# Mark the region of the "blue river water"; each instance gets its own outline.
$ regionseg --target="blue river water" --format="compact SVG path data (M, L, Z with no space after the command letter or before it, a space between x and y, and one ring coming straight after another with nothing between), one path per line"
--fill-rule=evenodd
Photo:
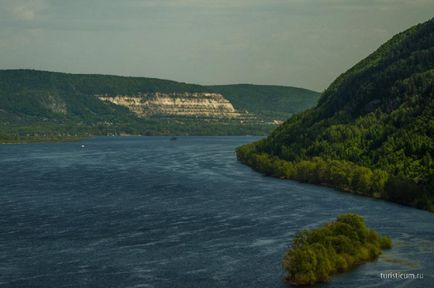
M337 276L331 282L318 287L434 287L434 214L424 211L336 191L332 189L262 176L236 161L234 150L237 146L258 139L247 137L179 137L175 142L166 137L103 137L71 143L56 144L0 145L0 287L187 287L191 288L236 287L288 287L282 280L284 272L281 266L281 259L294 234L301 229L315 227L334 218L340 213L355 212L364 216L368 225L393 238L394 248L385 252L378 260L361 266L351 272ZM381 279L380 274L390 272L423 274L423 279L401 280Z

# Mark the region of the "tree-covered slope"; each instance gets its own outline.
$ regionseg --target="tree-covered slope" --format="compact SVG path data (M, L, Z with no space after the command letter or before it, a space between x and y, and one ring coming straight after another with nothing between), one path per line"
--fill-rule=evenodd
M310 90L301 88L266 85L238 84L228 85L207 86L212 89L212 90L222 94L233 104L235 108L239 110L252 112L260 115L268 119L287 119L294 114L316 105L318 101L320 94Z
M316 92L288 87L250 85L242 89L242 97L231 92L204 86L151 78L102 75L93 75L71 74L31 70L0 70L0 142L21 142L34 139L42 140L52 138L60 139L64 136L75 136L125 134L156 135L243 135L247 134L266 135L276 126L272 119L284 120L295 111L300 111L313 106L319 96ZM168 96L176 94L187 97L192 94L220 93L239 111L241 116L237 118L225 117L216 118L193 115L189 117L180 117L168 115L155 115L143 117L124 106L101 100L98 96L147 97L164 94ZM286 103L287 112L278 105L274 114L269 106L261 108L265 98L277 104ZM202 102L218 100L218 96L213 100L209 97ZM200 109L202 114L207 114L201 105ZM201 104L197 100L194 104Z
M54 118L69 118L77 116L89 121L104 119L110 114L116 117L134 117L128 114L126 109L105 103L93 96L106 94L113 95L132 95L142 92L203 92L207 89L201 86L151 78L129 77L102 75L89 75L71 74L29 70L0 70L0 109L21 115ZM61 106L67 108L68 113L63 113Z
M238 156L240 160L266 173L307 182L329 185L344 190L389 200L434 211L434 19L432 19L395 36L371 55L337 78L322 95L317 106L293 117L279 127L265 140L238 148Z

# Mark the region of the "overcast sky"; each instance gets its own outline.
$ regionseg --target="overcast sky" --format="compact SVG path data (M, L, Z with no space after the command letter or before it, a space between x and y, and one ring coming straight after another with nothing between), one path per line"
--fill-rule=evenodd
M76 73L96 73L155 77L202 84L254 83L259 84L277 84L303 87L321 91L341 73L366 56L396 33L434 17L434 0L171 0L0 0L0 69L27 68Z

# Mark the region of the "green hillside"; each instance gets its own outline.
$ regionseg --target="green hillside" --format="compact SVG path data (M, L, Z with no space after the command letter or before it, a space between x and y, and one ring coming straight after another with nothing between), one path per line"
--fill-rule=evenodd
M319 98L319 94L313 91L301 88L266 85L238 84L232 85L207 86L212 89L212 90L222 94L239 110L252 112L261 116L267 119L287 119L297 112L303 111L308 107L312 107L316 105Z
M279 127L265 140L241 147L237 152L240 160L258 170L271 175L312 183L332 186L342 190L388 200L424 209L434 210L434 18L425 23L417 25L395 36L371 55L337 78L322 95L317 106L293 117Z
M101 75L86 75L27 70L0 70L0 143L15 142L45 141L71 139L96 135L120 135L125 134L150 135L266 135L277 126L272 120L285 120L295 111L301 111L314 105L320 95L316 92L288 87L250 85L242 89L242 93L238 93L239 89L232 89L226 92L217 88L150 78ZM184 117L161 115L154 115L147 117L140 117L126 107L101 100L96 96L112 95L134 96L149 93L221 93L228 100L232 102L234 107L244 113L240 118L216 118L193 115ZM274 116L270 105L262 105L267 102L279 104ZM280 103L286 103L288 113L282 109Z
M27 70L0 70L0 108L8 112L26 116L62 119L71 119L78 118L83 121L92 123L97 120L103 120L120 117L128 119L136 117L128 113L127 109L101 102L94 95L98 94L125 95L133 95L139 92L205 92L205 87L171 81L148 78L125 77L102 75L83 75ZM68 109L68 116L61 113L55 113L49 104L65 105Z

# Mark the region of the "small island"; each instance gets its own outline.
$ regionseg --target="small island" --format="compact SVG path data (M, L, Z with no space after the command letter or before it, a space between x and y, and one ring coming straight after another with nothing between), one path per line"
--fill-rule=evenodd
M322 283L330 281L332 275L347 271L363 263L377 259L383 249L389 249L393 246L390 237L380 235L375 231L366 226L362 216L355 214L343 214L338 216L336 220L328 223L319 228L311 230L303 230L296 234L291 246L285 255L282 264L287 274L285 281L294 285L311 285L317 283Z

